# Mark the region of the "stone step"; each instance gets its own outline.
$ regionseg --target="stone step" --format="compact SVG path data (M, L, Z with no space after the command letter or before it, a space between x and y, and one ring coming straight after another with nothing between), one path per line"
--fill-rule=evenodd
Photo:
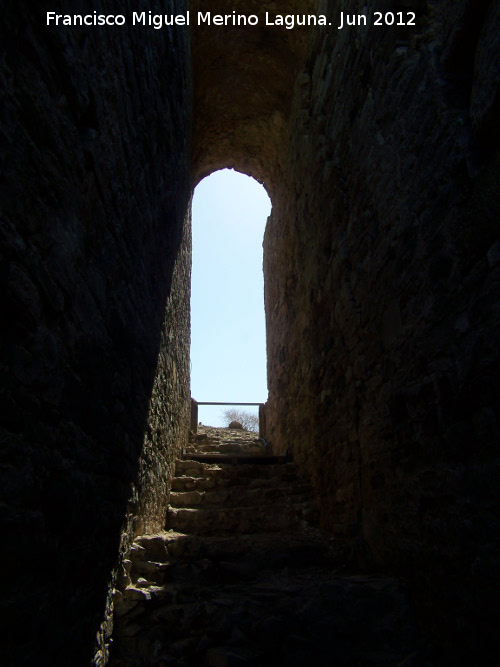
M267 451L265 446L257 443L244 444L238 443L209 443L205 444L199 444L186 446L182 453L189 455L194 454L215 453L226 454L231 453L257 455L266 455Z
M346 549L304 521L313 510L310 485L301 478L292 462L247 457L243 466L234 451L225 456L208 450L177 461L164 532L135 538L115 595L115 628L110 667L133 667L137 665L207 666L240 665L271 667L281 664L297 667L310 663L320 667L361 665L375 667L411 662L419 651L410 608L397 581L345 574Z
M245 506L264 506L289 497L294 502L306 502L310 496L310 485L295 485L280 483L279 485L265 486L246 486L241 489L241 485L210 490L194 490L171 492L170 497L170 505L175 508L184 507L215 506L224 504L228 506L237 505L241 507Z
M322 667L362 665L368 667L403 664L421 665L428 664L419 649L419 643L411 611L404 590L396 581L383 577L354 576L337 572L331 567L312 567L307 570L274 567L238 584L215 581L211 584L169 583L148 588L133 586L115 596L115 629L111 666L156 665L248 665L268 667L281 664L294 667L312 664Z
M253 461L247 461L245 465L233 465L228 461L207 462L185 459L176 459L176 477L186 476L196 478L232 478L236 479L264 477L276 477L280 479L289 479L300 478L295 464L291 463L278 464L268 463L261 465L257 464Z
M167 529L172 529L179 532L191 532L199 535L236 533L241 534L278 531L284 530L297 523L297 511L293 506L282 502L273 504L272 509L259 507L247 507L204 509L182 508L169 508L167 515Z
M334 545L337 553L338 547L335 539L329 540L315 530L302 526L300 532L294 531L285 531L271 536L267 533L257 533L250 535L218 536L200 536L171 530L151 535L145 535L137 537L130 552L130 557L133 563L141 561L175 562L180 559L194 560L202 558L220 558L222 553L235 558L240 558L255 552L264 553L267 561L272 550L307 551L323 552Z
M185 458L194 461L209 463L225 463L235 465L266 465L285 464L288 460L287 455L258 454L222 453L216 452L214 453L186 454Z
M238 478L217 477L215 476L207 477L179 476L172 479L172 492L197 491L202 491L219 488L227 488L238 485Z
M274 486L283 484L292 485L296 483L302 486L305 484L304 480L294 472L289 470L284 470L274 474L269 470L267 476L258 475L254 477L240 474L240 469L232 469L232 471L226 471L226 474L214 475L208 477L186 476L188 475L175 477L172 481L172 491L176 492L191 491L204 491L214 489L226 489L238 486L243 489L248 488L273 488ZM245 466L241 471L245 470Z
M200 536L172 533L165 533L161 536L141 536L136 543L136 548L132 553L132 562L130 570L130 582L136 587L140 579L152 586L166 585L166 582L179 581L187 577L190 582L198 581L211 582L214 576L218 579L240 581L249 576L272 567L304 567L324 564L332 561L332 550L335 546L335 541L330 542L324 539L319 539L314 533L298 534L283 531L279 534L257 533L250 535L233 535L224 537Z

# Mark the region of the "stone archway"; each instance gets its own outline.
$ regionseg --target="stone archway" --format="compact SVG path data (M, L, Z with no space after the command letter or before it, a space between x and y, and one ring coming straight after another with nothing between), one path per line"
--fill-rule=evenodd
M303 64L310 37L310 28L297 28L293 30L265 26L266 11L272 14L314 13L317 2L313 0L286 2L202 2L192 2L193 16L201 8L222 14L235 11L259 16L259 24L254 27L220 27L197 25L192 27L193 101L193 171L195 183L210 172L225 167L233 167L263 183L270 193L274 191L282 176L281 171L285 157L288 126L296 76Z

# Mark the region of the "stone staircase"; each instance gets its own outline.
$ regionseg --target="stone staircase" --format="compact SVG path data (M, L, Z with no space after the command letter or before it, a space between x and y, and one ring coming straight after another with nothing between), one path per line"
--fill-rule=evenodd
M308 484L301 478L294 464L281 457L273 457L254 434L207 428L177 462L165 532L136 538L115 598L114 628L110 664L114 666L210 666L214 667L304 665L355 666L403 665L407 667L431 663L419 661L418 640L407 598L401 585L392 579L348 573L340 545L311 525L315 513Z

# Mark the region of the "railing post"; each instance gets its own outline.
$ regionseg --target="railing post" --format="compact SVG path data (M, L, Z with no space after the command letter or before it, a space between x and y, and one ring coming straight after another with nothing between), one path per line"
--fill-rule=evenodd
M192 397L191 399L191 423L190 430L195 434L197 433L198 419L198 403Z
M266 439L266 423L265 404L260 404L259 407L259 437Z

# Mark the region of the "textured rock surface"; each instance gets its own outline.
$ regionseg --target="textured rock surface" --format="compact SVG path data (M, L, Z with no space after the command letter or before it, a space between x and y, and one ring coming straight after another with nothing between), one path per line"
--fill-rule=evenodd
M218 427L200 426L197 434L189 432L189 444L185 447L183 451L188 454L201 453L210 453L246 455L266 455L268 452L265 443L262 439L258 438L256 433L240 429L236 429L229 427Z
M287 30L281 27L265 27L265 12L271 15L314 12L315 0L270 1L243 0L192 0L191 5L193 12L200 10L223 14L232 12L257 15L259 19L259 26L247 28L229 26L215 29L205 25L193 26L193 76L194 80L193 155L194 183L218 168L232 167L251 175L264 184L270 194L281 179L282 161L284 157L294 82L307 48L310 28Z
M498 114L498 32L493 36L500 4L462 2L412 3L419 15L418 29L399 34L391 30L314 32L306 64L296 83L287 169L275 199L264 242L269 388L267 434L276 449L291 446L296 462L309 473L318 498L323 526L349 536L361 562L382 565L411 578L424 624L460 647L456 658L473 665L494 638L490 615L495 603L491 585L497 566L498 499L496 490L499 401L500 273L496 260L500 206L498 134L489 120ZM323 3L338 26L339 3Z
M190 193L188 185L189 98L188 37L182 29L152 35L149 29L120 30L45 28L45 9L55 10L49 3L4 2L2 9L0 72L1 83L0 184L1 207L0 284L2 300L0 383L2 430L1 504L4 572L10 572L2 592L3 619L2 664L88 665L104 611L107 588L124 529L124 547L136 530L156 530L163 526L169 465L187 432L189 385L189 284L190 274L189 219L184 223ZM114 2L115 12L149 7L143 2ZM58 6L73 13L76 3L61 2Z

